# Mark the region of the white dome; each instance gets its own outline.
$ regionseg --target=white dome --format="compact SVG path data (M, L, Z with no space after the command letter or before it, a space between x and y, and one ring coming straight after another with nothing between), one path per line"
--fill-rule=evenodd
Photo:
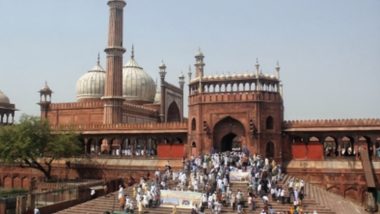
M128 101L136 102L141 103L153 103L155 99L156 91L156 85L154 81L150 75L143 70L143 68L138 65L134 58L134 54L132 49L132 55L128 62L123 66L123 97Z
M159 84L157 84L156 94L155 95L154 100L154 104L160 104L161 98L161 92L159 86Z
M81 76L77 82L76 86L77 98L78 100L85 99L100 99L103 95L104 97L104 89L105 85L106 73L104 69L100 66L99 59L98 62L92 69L82 76Z
M10 104L10 101L8 97L0 90L0 104Z

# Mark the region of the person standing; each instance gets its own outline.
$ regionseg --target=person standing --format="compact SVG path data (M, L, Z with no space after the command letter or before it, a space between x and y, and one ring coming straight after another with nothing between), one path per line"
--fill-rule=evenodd
M118 195L118 199L121 210L124 210L125 200L125 194L123 185L119 185Z

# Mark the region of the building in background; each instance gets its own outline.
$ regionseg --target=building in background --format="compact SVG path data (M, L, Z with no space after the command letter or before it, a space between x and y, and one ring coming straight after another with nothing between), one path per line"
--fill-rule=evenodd
M14 123L15 112L17 109L15 108L15 104L12 104L7 96L0 90L0 126L3 125L9 125Z

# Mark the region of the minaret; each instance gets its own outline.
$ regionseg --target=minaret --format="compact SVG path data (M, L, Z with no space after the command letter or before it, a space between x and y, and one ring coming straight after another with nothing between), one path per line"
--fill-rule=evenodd
M40 107L41 113L41 119L47 119L48 117L48 113L51 102L51 96L53 92L48 85L46 81L44 86L40 91L39 89L40 98L40 102L37 104L39 104L41 108Z
M256 85L256 91L260 91L261 89L259 77L260 75L260 71L259 73L260 66L258 58L256 58L256 65L255 63L256 71L256 76L257 80Z
M275 69L276 71L276 76L279 81L278 88L279 89L277 89L281 96L282 98L283 96L283 86L280 79L280 66L278 61L277 61Z
M178 78L179 78L179 85L182 91L184 88L185 81L185 77L182 71L181 74Z
M123 0L109 0L107 3L110 9L109 23L108 40L108 46L105 50L107 57L107 67L105 89L105 96L101 98L104 100L104 117L103 124L113 124L122 123L122 106L123 102L122 91L122 81L123 53L126 51L123 47L123 9L127 3Z
M189 65L188 73L188 77L189 83L190 84L192 76L191 65Z
M204 68L205 64L203 60L204 60L204 57L203 52L202 54L200 47L197 54L195 57L196 61L195 66L196 69L195 74L195 78L199 78L198 77L202 78L204 74Z
M161 87L161 92L160 109L160 122L164 122L166 121L165 110L166 109L165 102L166 98L165 97L165 77L167 73L166 70L166 66L163 60L160 66L159 67L159 71Z
M279 81L280 77L280 68L279 61L277 61L275 69L276 71L276 77Z

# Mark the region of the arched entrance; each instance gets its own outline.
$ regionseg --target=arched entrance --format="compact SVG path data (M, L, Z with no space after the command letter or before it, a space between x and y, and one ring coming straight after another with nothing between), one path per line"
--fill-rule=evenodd
M273 142L269 141L266 145L266 157L269 158L274 158L274 152L275 154L274 148L275 150Z
M181 121L181 118L180 111L176 103L174 102L172 102L169 106L167 113L167 122L177 122Z
M232 133L230 133L226 135L222 138L221 143L221 152L230 151L232 150L233 146L233 141L236 136L236 134Z
M221 146L220 150L221 152L230 151L241 151L243 146L242 147L242 142L241 137L233 133L229 133L222 138L221 142Z
M218 122L214 127L213 134L214 132L213 141L213 147L216 152L220 152L236 150L240 150L243 146L243 142L242 142L245 136L245 130L243 125L237 120L231 117L226 117Z

